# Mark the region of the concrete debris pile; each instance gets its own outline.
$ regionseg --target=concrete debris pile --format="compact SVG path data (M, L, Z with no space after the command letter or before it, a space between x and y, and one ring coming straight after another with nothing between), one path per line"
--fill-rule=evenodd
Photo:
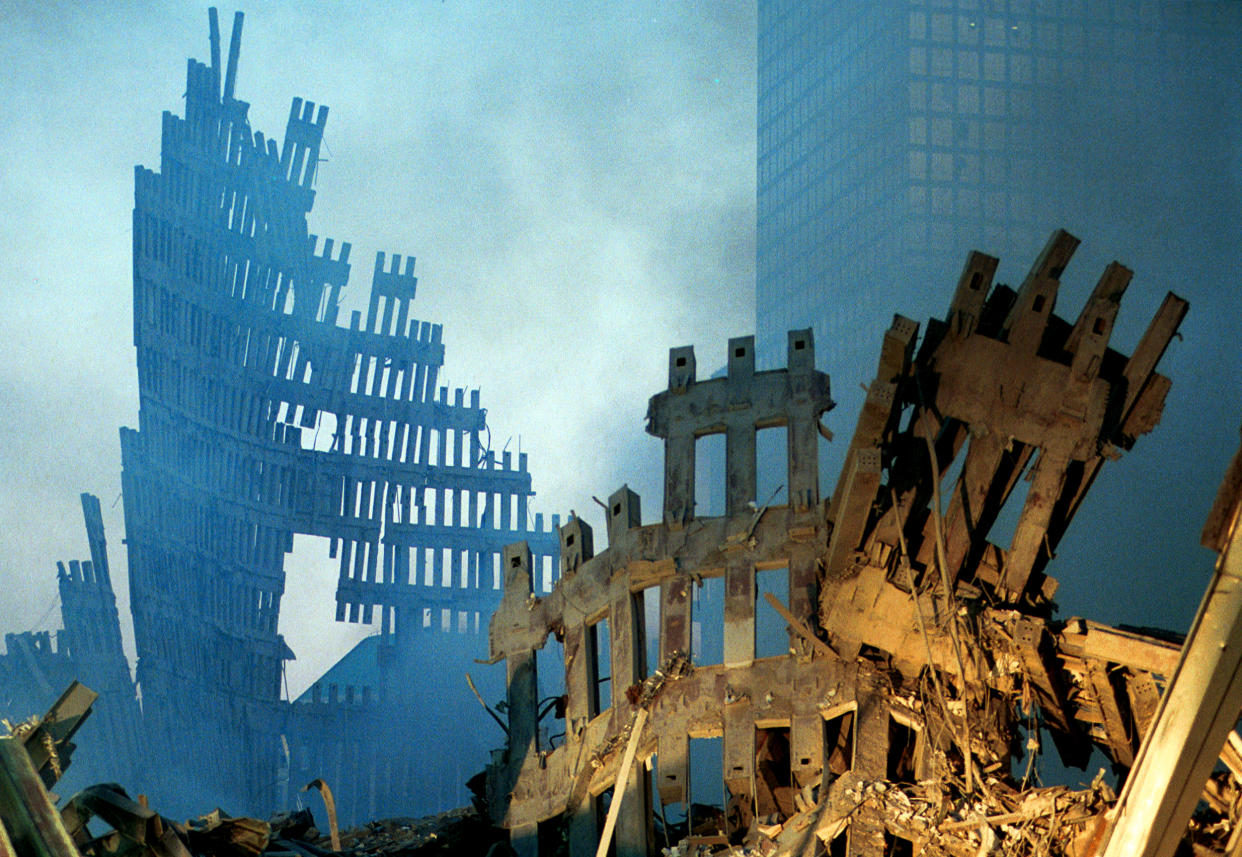
M420 819L399 818L372 822L341 833L342 852L360 857L430 857L438 855L488 854L498 842L504 843L504 832L494 827L473 808L463 808Z
M488 769L487 806L519 855L751 853L766 855L1006 855L1173 854L1172 849L1119 851L1107 842L1125 804L1099 775L1086 788L1038 787L1036 759L1050 738L1064 766L1085 769L1101 751L1125 787L1141 767L1144 737L1188 710L1224 713L1183 733L1203 736L1202 767L1178 779L1178 806L1146 816L1147 831L1169 829L1198 854L1238 848L1237 776L1207 780L1241 706L1242 688L1227 697L1229 664L1205 661L1198 681L1183 675L1180 639L1077 619L1057 621L1049 562L1100 469L1156 426L1171 382L1155 371L1188 306L1170 293L1129 357L1108 344L1131 271L1111 263L1075 320L1054 315L1059 280L1079 241L1057 230L1017 290L992 283L998 260L972 252L944 319L920 326L898 315L883 338L879 361L832 497L820 500L818 441L831 436L819 419L833 405L809 329L789 333L787 368L756 372L753 337L729 340L726 377L698 380L692 348L671 349L668 389L651 398L647 430L665 441L664 496L660 523L642 526L637 495L624 486L606 504L608 549L595 555L591 528L574 516L561 530L561 581L545 596L533 592L530 553L522 543L505 549L505 597L490 626L491 657L507 665L508 745ZM756 448L760 431L784 427L786 503L759 505ZM702 514L709 486L695 484L701 437L724 434L724 515ZM1205 542L1225 556L1241 491L1232 492ZM656 667L688 652L691 663L656 694L645 693ZM540 669L565 676L566 697L554 707L538 699ZM1183 707L1160 705L1178 687L1190 687ZM1205 648L1192 631L1185 651ZM1201 792L1208 808L1190 820ZM763 629L777 623L777 646Z
M731 853L749 855L804 854L827 848L847 829L851 818L865 806L877 809L886 817L888 825L910 842L923 842L923 853L975 857L980 853L1034 853L1056 855L1080 852L1080 843L1094 834L1093 820L1116 799L1110 788L1100 781L1087 790L1074 791L1065 787L1035 788L1019 792L994 779L990 782L991 792L974 800L950 799L949 790L932 781L908 786L880 780L869 782L850 774L838 778L823 799L807 804L783 821L772 825L758 824ZM712 851L704 836L688 838L674 846L661 849L668 857Z

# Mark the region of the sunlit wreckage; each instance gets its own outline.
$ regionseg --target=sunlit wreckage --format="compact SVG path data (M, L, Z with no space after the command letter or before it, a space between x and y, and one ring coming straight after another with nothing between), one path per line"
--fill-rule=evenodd
M548 597L533 596L524 546L507 548L505 597L491 624L491 655L507 663L508 748L488 770L488 805L519 853L542 854L546 840L564 837L571 855L594 853L601 835L614 838L618 855L752 847L756 853L801 855L1172 854L1183 837L1193 853L1238 853L1237 805L1242 743L1232 730L1242 703L1235 677L1238 598L1232 587L1240 477L1234 463L1203 536L1222 555L1219 571L1187 643L1079 619L1054 621L1049 562L1101 466L1156 426L1170 382L1154 371L1188 306L1170 293L1129 358L1107 345L1131 272L1112 263L1073 323L1053 315L1058 283L1078 240L1058 230L1017 290L991 284L998 260L971 253L944 320L931 320L919 341L917 324L898 315L882 340L879 361L832 497L821 502L817 485L818 418L831 407L828 376L816 370L810 330L789 333L787 368L756 373L752 337L729 341L726 377L698 381L691 348L670 351L668 389L651 399L647 430L665 442L663 521L639 527L638 498L623 488L609 500L608 550L592 557L590 529L577 518L562 528L561 581ZM1125 781L1119 798L1100 773L1086 789L1033 786L1030 765L1047 733L1065 765L1083 768L1097 747ZM566 689L563 742L540 740L535 655L553 639L563 642ZM696 516L695 441L711 433L726 435L726 515ZM756 432L772 425L787 431L787 506L756 506ZM701 590L713 579L723 580L721 663L697 663L691 655ZM692 803L696 742L715 739L721 747L712 772L725 784L723 806ZM987 541L1023 478L1029 482L1008 548ZM787 635L779 652L761 658L756 630L767 610L782 617ZM599 708L604 666L616 691L607 710ZM650 601L658 601L657 642L646 639Z
M1057 230L1017 290L993 282L997 259L972 252L942 321L893 318L832 495L820 496L819 452L832 399L809 329L789 333L786 368L757 372L753 337L729 340L724 375L700 381L692 348L670 350L668 388L650 399L647 430L664 441L664 499L659 523L642 525L639 496L623 485L605 504L607 548L595 554L593 530L580 518L527 528L528 472L480 444L483 409L435 385L443 354L438 327L411 321L412 265L376 263L369 309L338 328L336 310L349 259L305 231L326 109L295 101L283 148L248 129L245 104L233 98L241 16L222 75L214 9L211 66L190 62L185 119L165 114L162 172L137 171L134 259L141 430L123 432L125 505L142 712L125 669L98 500L83 495L92 560L60 569L66 631L55 649L46 634L9 635L0 670L9 686L70 686L45 715L12 724L0 744L0 856L513 853L527 857L725 853L772 855L1103 855L1242 854L1242 741L1233 730L1242 704L1240 673L1242 456L1231 463L1202 535L1220 561L1188 637L1056 617L1050 562L1099 471L1156 426L1171 382L1155 371L1188 306L1170 293L1128 357L1108 345L1131 271L1112 263L1073 322L1054 315L1059 281L1079 241ZM279 698L280 663L290 655L275 627L293 533L326 536L339 560L338 619L382 619L374 661L380 685L290 703ZM117 778L171 791L192 774L191 798L256 811L287 808L290 794L313 776L327 814L321 831L303 810L264 821L215 812L182 825L116 784L90 786L59 805L49 791L60 780L96 693L68 680L74 670L100 690L97 773L111 761ZM505 741L473 781L474 809L341 831L330 785L353 797L354 820L401 812L415 783L452 780L464 754L435 729L466 743ZM504 703L487 711L417 696L426 673L464 672L476 657L504 667ZM700 438L724 435L724 514L705 517L696 465ZM783 429L782 503L760 498L759 432ZM1039 785L1036 758L1054 753L1090 785ZM564 692L541 698L541 676Z

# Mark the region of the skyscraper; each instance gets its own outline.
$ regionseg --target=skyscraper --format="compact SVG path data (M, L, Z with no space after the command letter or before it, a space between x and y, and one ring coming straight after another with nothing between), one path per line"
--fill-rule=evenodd
M1171 486L1192 485L1195 523L1210 503L1212 469L1227 462L1237 408L1206 414L1201 405L1237 373L1238 314L1231 301L1239 244L1242 118L1236 84L1242 70L1242 3L1137 0L922 0L821 3L804 0L759 0L758 69L757 329L760 359L780 352L786 330L813 325L823 365L832 375L840 413L855 414L873 372L871 331L884 329L894 308L911 319L943 314L937 291L955 280L970 248L1001 258L1000 281L1016 284L1026 272L1005 267L1010 260L1032 260L1053 229L1062 227L1084 240L1065 278L1070 303L1093 286L1089 278L1115 258L1137 273L1132 287L1150 307L1170 288L1190 300L1185 346L1175 345L1168 371L1175 382L1169 417L1144 455L1169 457L1172 447L1196 448L1205 464L1200 476L1193 461ZM826 491L838 473L845 444L837 442L824 454ZM1122 348L1137 340L1139 311L1117 331ZM828 423L840 438L853 428L829 414Z
M211 62L188 62L184 118L164 113L160 171L136 168L133 225L134 338L139 382L139 429L121 429L130 595L149 756L163 760L144 771L175 813L219 802L251 814L290 804L295 788L312 777L331 778L344 820L445 810L466 800L465 781L484 765L495 736L474 728L470 716L484 720L462 678L486 643L487 618L500 600L501 550L510 542L527 542L544 592L553 581L558 536L527 508L533 492L525 454L491 450L479 393L439 385L445 354L441 325L415 320L414 258L377 253L366 310L338 320L341 293L349 285L351 248L307 231L327 107L293 99L282 146L250 126L247 103L234 97L243 15L235 16L227 60L222 62L217 14L210 9ZM300 705L282 700L282 666L294 657L279 622L282 596L308 581L286 565L296 535L312 536L339 566L335 619L375 626L378 637L363 641Z

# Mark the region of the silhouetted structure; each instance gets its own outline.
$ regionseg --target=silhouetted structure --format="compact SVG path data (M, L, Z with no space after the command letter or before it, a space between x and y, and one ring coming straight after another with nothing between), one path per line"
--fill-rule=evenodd
M142 727L134 683L122 645L118 613L111 583L104 528L98 498L85 492L81 497L91 560L57 562L62 630L55 634L43 630L5 634L6 655L0 656L0 689L4 713L12 718L43 713L75 679L88 685L99 694L94 715L82 731L81 746L67 781L70 790L98 781L131 781L139 770Z
M211 63L188 63L184 119L164 112L160 171L135 168L133 328L140 390L139 430L121 429L131 598L142 696L160 794L186 809L219 804L256 813L287 804L290 770L330 776L327 767L357 773L358 783L331 782L342 798L342 816L415 813L462 801L461 780L450 771L428 778L424 763L444 756L432 724L449 712L479 711L460 675L481 647L480 629L500 597L499 552L504 543L527 538L551 568L557 536L527 514L532 485L524 456L496 455L479 440L486 418L477 393L436 386L444 352L440 326L413 319L414 259L377 254L367 310L338 327L338 305L349 276L349 248L307 233L327 108L294 98L282 145L249 127L247 103L234 98L243 15L236 15L226 64L221 62L219 26L211 10ZM281 598L288 584L283 564L296 532L325 538L339 564L336 619L379 624L375 686L360 699L331 698L336 741L312 728L312 708L281 702L282 663L293 656L277 629ZM458 730L451 750L468 766L482 763L488 739Z

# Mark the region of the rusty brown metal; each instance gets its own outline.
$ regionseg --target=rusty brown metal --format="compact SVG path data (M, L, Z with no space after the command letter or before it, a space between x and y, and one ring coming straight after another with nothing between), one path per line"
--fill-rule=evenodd
M668 389L650 400L647 429L665 441L664 515L656 525L610 526L607 550L577 554L553 592L536 597L523 574L512 574L490 626L490 657L508 662L510 730L519 723L522 736L488 772L488 806L520 855L534 854L543 831L564 823L571 857L588 856L599 847L598 802L611 787L619 856L655 850L654 820L690 806L696 740L720 738L727 804L676 834L686 848L705 841L785 856L838 848L846 834L851 854L874 857L908 846L912 853L971 855L1004 846L1006 853L1078 854L1090 844L1115 797L1100 777L1087 789L1038 788L1010 773L1018 753L1038 753L1038 739L1017 750L1018 725L1040 715L1067 764L1083 764L1095 743L1122 769L1131 765L1178 647L1164 640L1077 619L1053 620L1048 562L1101 466L1154 427L1170 383L1154 371L1187 306L1170 294L1130 358L1108 344L1131 272L1110 264L1074 320L1054 316L1055 297L1078 240L1058 230L1017 291L992 283L998 260L977 252L969 255L945 320L931 319L923 328L898 315L888 332L835 492L820 500L814 440L830 400L828 376L816 371L810 331L791 331L786 368L755 372L751 337L730 339L724 377L699 380L692 348L670 350ZM563 639L566 700L563 744L537 738L535 653L552 633ZM691 654L693 668L668 692L646 702L638 691L650 642L639 605L659 591L659 652ZM796 489L787 505L758 505L754 433L784 424L790 440L784 475ZM700 515L695 504L695 439L725 433L726 511L718 517ZM788 606L767 591L763 597L789 627L787 653L756 657L758 574L777 570L788 587ZM615 688L603 711L590 704L599 652L608 650ZM654 778L627 782L626 746L653 768ZM1006 507L1018 521L1011 542L991 534ZM576 518L561 542L582 543L590 528ZM648 727L638 740L627 725L649 712ZM720 579L723 605L710 603L711 579ZM522 568L523 547L507 549ZM724 644L706 656L713 633Z
M317 777L300 790L306 792L313 788L318 790L324 802L329 824L330 837L333 850L337 851L341 850L341 843L337 820L336 805L330 787L321 779Z

